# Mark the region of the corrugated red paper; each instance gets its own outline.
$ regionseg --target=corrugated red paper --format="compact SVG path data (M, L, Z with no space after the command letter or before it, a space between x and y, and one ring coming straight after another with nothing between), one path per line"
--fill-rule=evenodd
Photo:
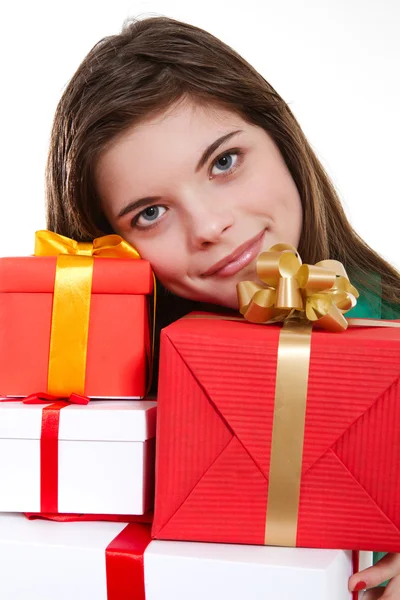
M162 331L157 432L156 498L153 537L163 539L258 544L264 544L265 525L279 330L279 326L265 326L219 320L199 320L181 319ZM352 328L341 334L314 330L312 334L310 366L297 539L297 546L400 552L400 329Z
M90 396L121 397L143 397L146 393L149 344L148 296L153 290L153 280L150 265L147 261L119 258L95 258L94 263L86 370L85 395ZM22 396L47 390L48 364L56 257L19 257L0 259L0 395Z

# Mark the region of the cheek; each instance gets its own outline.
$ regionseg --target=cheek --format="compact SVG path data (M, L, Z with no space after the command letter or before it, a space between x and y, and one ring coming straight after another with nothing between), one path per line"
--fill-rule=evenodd
M279 186L276 180L276 173L269 172L264 165L253 165L251 169L247 172L245 177L242 177L233 191L238 201L241 205L243 209L262 214L269 211L279 204Z
M168 288L170 283L181 281L186 274L187 268L187 257L183 251L176 252L176 244L170 243L162 244L158 239L150 241L138 241L134 245L142 257L150 262L155 273L158 279Z
M290 217L290 222L294 221L301 221L301 213L302 213L300 197L296 186L290 174L286 169L277 167L274 172L265 173L263 178L258 178L257 182L258 198L261 200L259 205L267 215L280 222L285 221Z

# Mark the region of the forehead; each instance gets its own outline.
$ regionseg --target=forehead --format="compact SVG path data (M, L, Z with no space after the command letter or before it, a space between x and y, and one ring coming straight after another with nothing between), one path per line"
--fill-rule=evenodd
M204 105L188 100L184 100L171 106L157 114L147 118L131 127L115 140L111 147L122 144L139 145L142 151L149 147L166 143L170 146L191 145L194 152L203 151L205 145L209 144L217 137L232 130L251 127L241 116L233 111L212 104Z

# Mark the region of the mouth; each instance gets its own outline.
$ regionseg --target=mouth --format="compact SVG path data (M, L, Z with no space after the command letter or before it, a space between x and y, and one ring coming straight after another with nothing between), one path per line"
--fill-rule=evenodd
M225 277L230 276L240 271L246 266L259 254L262 244L262 240L265 232L265 228L262 232L241 245L232 253L216 263L202 275L205 277L213 276Z

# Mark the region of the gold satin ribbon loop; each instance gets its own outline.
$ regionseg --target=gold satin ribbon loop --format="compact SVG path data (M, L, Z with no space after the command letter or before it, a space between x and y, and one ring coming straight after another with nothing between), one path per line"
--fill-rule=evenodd
M73 393L85 395L85 381L92 281L94 257L109 257L140 258L139 253L122 238L114 234L97 238L92 242L79 242L49 231L37 231L35 237L35 256L57 256L48 367L48 393L57 396L68 397Z
M322 267L318 265L311 265L303 264L297 272L296 277L300 287L305 290L306 294L309 295L326 289L330 289L335 285L336 277L335 272L330 269Z

